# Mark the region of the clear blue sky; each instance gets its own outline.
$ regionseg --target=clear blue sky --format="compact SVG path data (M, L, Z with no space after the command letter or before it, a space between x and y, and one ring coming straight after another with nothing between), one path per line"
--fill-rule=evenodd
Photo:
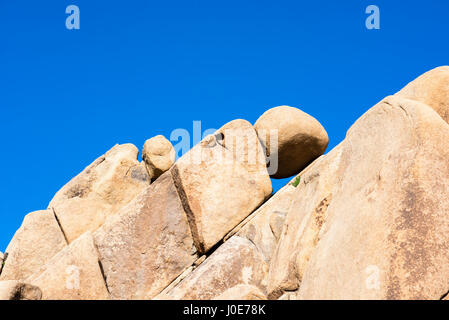
M0 68L1 152L0 251L4 250L26 214L39 209L45 209L56 191L95 159L117 143L132 143L141 148L145 140L158 134L169 136L173 129L184 128L192 131L192 120L201 120L203 129L216 128L235 118L244 118L253 123L266 109L280 105L295 106L316 117L326 129L330 138L329 150L342 140L349 126L370 107L385 96L394 93L417 76L434 67L449 64L449 0L410 1L394 0L302 1L296 0L133 1L78 0L62 1L1 1L0 5ZM380 7L381 13L381 30L365 29L365 8L372 3ZM79 6L81 13L81 30L65 29L65 7L71 4ZM286 181L278 181L273 185L277 190Z

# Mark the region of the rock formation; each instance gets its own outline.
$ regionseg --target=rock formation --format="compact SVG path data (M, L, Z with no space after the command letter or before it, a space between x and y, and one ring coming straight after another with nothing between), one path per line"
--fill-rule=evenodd
M148 173L151 179L155 180L161 175L169 169L174 164L176 156L175 151L170 141L168 141L163 135L159 135L146 141L143 147L142 154L142 158L145 163Z
M25 281L42 289L42 299L55 300L61 299L74 300L109 299L109 293L104 281L104 277L100 260L99 261L98 251L94 243L91 232L86 232L57 254Z
M189 226L188 219L177 193L171 172L166 172L155 183L150 186L128 205L123 208L118 214L107 221L94 235L94 240L97 245L107 284L112 298L119 299L151 299L161 291L197 259L197 251L194 245L194 240Z
M371 109L351 127L344 142L332 152L315 162L301 174L304 182L298 186L302 196L295 199L285 223L289 228L285 228L270 267L268 294L270 298L277 298L285 292L296 292L298 299L438 299L449 289L449 282L445 275L449 270L449 252L445 249L449 244L449 221L446 214L449 204L445 199L449 189L449 170L446 159L449 155L443 143L449 136L449 126L437 113L424 104L399 97L388 97Z
M39 211L28 214L25 218L21 226L14 236L6 250L7 256L4 267L0 276L0 281L5 280L24 280L31 275L68 244L59 226L53 210L49 209L44 211Z
M311 162L324 153L328 145L329 140L326 131L316 119L300 110L289 106L280 106L266 111L257 121L254 126L263 145L266 147L267 157L277 159L277 170L273 173L269 175L274 178L286 178L299 173L302 170ZM278 145L273 146L273 142Z
M444 66L432 70L424 74L409 84L395 95L423 103L435 110L445 121L449 123L449 66Z
M87 168L58 192L47 210L34 212L26 216L0 261L0 299L216 299L220 300L309 299L447 299L449 287L449 218L446 214L449 210L449 153L444 143L449 139L449 67L441 67L424 74L395 95L387 97L366 112L348 131L345 140L324 156L328 141L326 131L315 119L297 109L285 106L272 109L263 114L254 126L242 119L230 121L173 163L171 143L160 135L145 142L142 164L137 161L138 150L132 145L117 145ZM296 174L290 182L273 195L270 177L288 177ZM268 172L274 155L278 158L279 172ZM266 134L275 131L278 140ZM279 149L271 152L273 140Z
M138 149L132 144L117 145L95 161L59 191L51 201L48 207L54 210L55 214L68 241L71 242L85 232L97 230L105 221L107 217L115 213L134 198L150 183L150 179L143 165L137 161L138 155Z

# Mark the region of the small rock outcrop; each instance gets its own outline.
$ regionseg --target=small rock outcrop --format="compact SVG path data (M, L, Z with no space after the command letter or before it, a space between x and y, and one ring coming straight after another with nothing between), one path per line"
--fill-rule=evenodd
M273 161L277 161L277 166L273 168L276 172L270 172L270 176L277 179L290 177L298 173L314 160L325 152L329 141L326 131L316 119L300 110L289 106L280 106L266 111L256 122L254 126L262 143L266 147L267 157Z
M42 294L41 290L38 287L18 281L12 280L6 281L0 281L0 300L41 300Z
M170 141L168 140L162 135L158 135L146 141L143 147L142 154L142 158L145 163L148 173L151 179L155 180L165 172L171 168L175 161L176 155L175 151Z

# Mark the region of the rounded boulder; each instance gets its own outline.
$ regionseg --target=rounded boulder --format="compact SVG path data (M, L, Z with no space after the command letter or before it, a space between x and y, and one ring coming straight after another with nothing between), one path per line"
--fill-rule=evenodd
M269 172L271 177L278 179L290 177L300 172L309 164L324 153L328 145L329 140L326 132L322 125L314 118L306 113L296 108L288 106L280 106L268 110L257 120L254 126L261 142L266 149L266 154L269 160Z
M153 180L157 179L158 177L171 168L175 161L176 156L175 151L170 141L163 136L162 135L158 135L146 141L143 147L142 154L142 158L145 163L146 167L151 178Z

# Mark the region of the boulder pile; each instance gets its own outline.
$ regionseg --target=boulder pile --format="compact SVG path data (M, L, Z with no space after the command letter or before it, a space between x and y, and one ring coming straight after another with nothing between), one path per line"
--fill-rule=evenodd
M162 135L149 139L142 149L142 162L138 162L138 149L131 144L117 145L95 161L58 191L46 210L29 213L11 241L4 255L0 253L0 299L97 299L159 299L227 300L302 299L445 299L449 290L449 152L444 144L449 140L449 67L440 67L421 76L396 94L385 98L356 121L340 144L324 156L329 141L326 131L317 120L296 108L283 106L268 110L253 125L245 120L233 120L207 137L176 161L173 146ZM291 181L273 195L270 178L292 177Z

